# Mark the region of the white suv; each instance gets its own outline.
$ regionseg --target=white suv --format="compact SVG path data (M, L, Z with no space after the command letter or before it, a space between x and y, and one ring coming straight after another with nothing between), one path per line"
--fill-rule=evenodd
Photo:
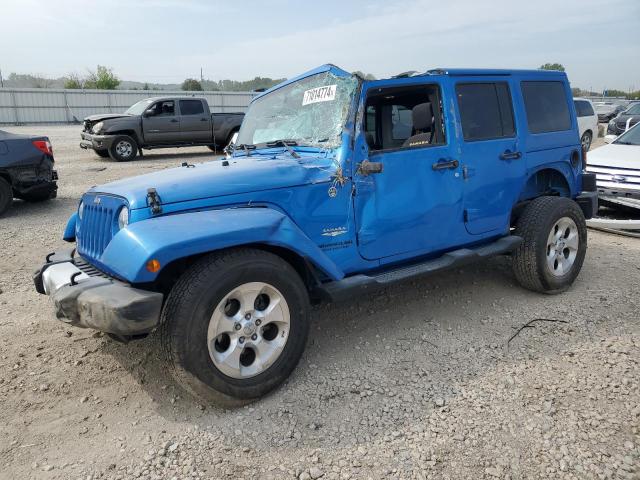
M581 142L587 152L590 148L593 138L598 136L598 117L590 100L583 98L574 98L574 103L576 111Z

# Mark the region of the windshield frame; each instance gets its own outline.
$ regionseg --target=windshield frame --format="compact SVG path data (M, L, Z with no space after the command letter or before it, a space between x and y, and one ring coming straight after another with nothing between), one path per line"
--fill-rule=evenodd
M124 113L130 115L142 115L147 108L152 104L154 103L154 99L144 99L135 103L128 108ZM142 110L138 112L137 110L131 111L133 108L143 103L145 104L143 109Z
M282 145L273 145L279 142L286 141L288 146L298 151L310 150L315 151L328 151L341 148L344 144L345 138L345 133L353 132L353 128L362 81L358 76L342 70L334 66L330 65L312 70L282 83L254 98L250 105L238 135L236 147L233 152L233 156L244 156L250 153L246 147L250 147L251 155L260 150L288 149ZM302 138L276 138L266 141L260 141L253 144L244 144L242 130L247 125L246 120L251 114L252 109L262 100L273 94L280 92L284 88L290 87L299 83L324 74L329 80L331 75L340 79L354 81L354 86L350 96L343 98L342 106L337 106L338 111L347 108L342 117L341 124L334 129L336 133L326 145L322 142L309 142ZM256 128L249 139L255 139ZM311 89L321 88L310 85Z

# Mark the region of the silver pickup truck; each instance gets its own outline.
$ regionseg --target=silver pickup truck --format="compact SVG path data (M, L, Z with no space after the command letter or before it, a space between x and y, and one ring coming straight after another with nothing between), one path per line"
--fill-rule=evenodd
M238 131L244 117L244 113L211 113L206 99L191 97L155 97L139 101L122 114L101 114L89 116L84 119L80 147L84 149L92 149L101 157L110 157L118 161L128 161L134 159L138 153L142 154L142 149L149 149L191 146L206 146L214 151L219 150L227 145Z

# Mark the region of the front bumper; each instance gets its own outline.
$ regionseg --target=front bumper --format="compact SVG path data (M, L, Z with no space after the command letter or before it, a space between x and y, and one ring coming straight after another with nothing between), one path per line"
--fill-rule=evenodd
M66 323L77 327L90 328L120 336L129 336L148 333L158 325L163 301L163 294L139 289L104 275L71 251L55 252L47 256L46 263L34 273L34 282L36 290L40 293L49 295L53 299L57 318Z
M106 150L110 148L115 137L108 135L96 135L89 133L85 132L81 132L81 137L80 148L85 149L102 150Z

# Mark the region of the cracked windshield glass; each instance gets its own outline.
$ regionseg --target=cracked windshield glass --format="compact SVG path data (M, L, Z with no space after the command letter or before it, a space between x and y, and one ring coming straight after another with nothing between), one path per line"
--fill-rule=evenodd
M253 102L243 123L237 141L237 145L257 145L284 140L298 144L328 148L340 146L342 128L346 121L352 98L357 86L356 77L340 77L330 73L321 73L295 82L266 95Z

